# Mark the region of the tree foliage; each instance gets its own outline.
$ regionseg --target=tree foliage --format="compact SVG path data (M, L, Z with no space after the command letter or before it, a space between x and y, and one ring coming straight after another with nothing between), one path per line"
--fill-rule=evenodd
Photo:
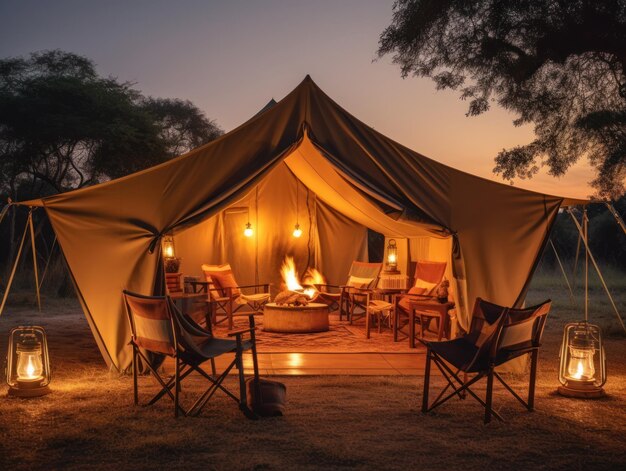
M19 187L29 198L79 188L146 168L207 142L221 134L221 130L191 103L178 100L147 98L129 84L98 76L92 61L84 57L56 50L32 54L27 58L11 58L0 61L0 189L15 198Z
M396 0L391 24L381 34L378 53L380 57L391 54L405 76L412 75L432 78L439 89L458 89L461 98L469 102L467 115L477 115L487 111L493 101L518 114L515 125L534 123L536 138L529 144L502 151L496 157L495 171L507 179L532 177L543 162L553 176L561 176L582 156L587 155L597 172L593 183L600 196L616 198L623 193L626 174L626 0Z

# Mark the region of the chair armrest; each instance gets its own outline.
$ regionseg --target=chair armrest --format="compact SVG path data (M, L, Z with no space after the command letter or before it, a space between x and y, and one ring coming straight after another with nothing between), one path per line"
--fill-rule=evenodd
M251 333L254 331L256 331L256 327L252 328L246 327L248 328L245 328L235 329L227 332L227 336L231 337L236 336L240 336L246 333Z
M396 298L399 299L407 297L414 299L431 300L436 298L433 296L422 294L402 293L400 293L395 295Z
M240 285L235 288L241 289L246 288L254 288L261 287L265 288L266 293L269 289L269 286L271 286L271 283L265 283L264 284L260 284Z

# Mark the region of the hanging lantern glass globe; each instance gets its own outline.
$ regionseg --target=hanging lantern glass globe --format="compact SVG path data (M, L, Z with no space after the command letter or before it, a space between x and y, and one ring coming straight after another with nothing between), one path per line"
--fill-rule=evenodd
M296 224L294 228L293 235L296 239L297 238L301 237L302 233L302 231L299 225L300 224Z
M244 230L244 235L247 237L252 237L252 236L254 233L250 222L248 222Z

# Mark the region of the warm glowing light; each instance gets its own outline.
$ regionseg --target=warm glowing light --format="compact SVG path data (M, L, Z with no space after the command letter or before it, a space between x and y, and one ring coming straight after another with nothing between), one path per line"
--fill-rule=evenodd
M175 258L174 240L172 236L165 236L163 239L163 254L165 258Z
M42 379L43 367L41 355L41 350L27 351L18 351L17 376L17 380L22 381L26 380L29 381Z
M311 285L326 284L326 281L323 275L319 271L314 268L309 268L306 273L303 281L306 284Z
M301 237L302 233L302 229L301 231L299 224L296 224L293 232L293 236L297 238Z
M286 256L281 268L281 274L286 286L288 290L293 291L300 291L304 289L299 282L296 274L295 263L292 257Z
M386 271L394 273L397 272L397 266L398 262L397 253L397 245L395 239L389 239L387 247L386 267Z
M244 230L244 235L247 237L251 237L254 233L253 229L252 228L251 223L248 222Z
M301 353L289 353L288 356L288 361L289 367L295 368L300 367L303 365L303 357Z
M594 351L593 347L587 348L577 348L570 345L571 355L568 367L568 375L571 379L580 380L593 380L595 376L595 370L593 358L594 355Z

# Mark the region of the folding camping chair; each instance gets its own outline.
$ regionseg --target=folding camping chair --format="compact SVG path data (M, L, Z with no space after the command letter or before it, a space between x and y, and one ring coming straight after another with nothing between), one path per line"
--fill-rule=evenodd
M247 307L248 311L240 313L242 315L249 314L250 310L253 314L262 314L264 306L270 300L269 283L250 285L238 285L234 277L230 264L218 265L211 265L203 264L202 268L206 281L194 281L190 283L196 291L200 289L207 293L207 300L213 325L227 321L229 330L233 328L233 316L239 311ZM261 287L262 292L248 293L243 293L242 289L252 289L257 290ZM224 315L221 320L216 319L219 314Z
M542 334L551 305L550 299L534 307L523 309L506 308L477 298L473 312L473 316L469 332L463 336L452 340L439 342L420 340L427 348L422 412L426 413L441 405L456 395L463 400L466 391L485 408L484 423L490 422L492 415L502 421L502 417L492 409L493 380L494 376L529 411L534 410L534 399L538 354ZM528 398L525 402L502 378L494 368L528 353L532 356L529 380ZM436 365L448 383L433 403L429 405L429 388L431 361ZM486 397L484 401L469 388L486 376L487 380ZM458 377L460 372L476 375L466 383ZM445 392L451 387L453 391L444 397ZM454 372L449 364L456 368Z
M131 331L132 358L134 401L135 405L139 404L137 374L139 356L162 388L146 405L152 405L166 395L174 402L174 413L177 418L180 412L184 415L198 415L216 391L220 389L239 404L240 409L249 418L256 418L252 410L248 407L242 354L249 349L252 354L254 377L254 383L258 388L258 365L256 351L254 319L253 315L249 316L250 328L241 329L227 333L231 337L236 340L215 338L211 333L201 328L190 319L181 314L169 297L145 296L127 291L122 291ZM210 382L207 390L201 394L189 409L185 410L179 405L179 394L181 390L181 382L194 370ZM173 358L175 366L174 374L168 379L161 377L142 349L154 354L166 355ZM200 367L206 360L211 360L225 353L235 353L234 359L220 375L214 379ZM224 387L223 382L234 366L238 369L239 383L239 397ZM243 340L244 333L251 335L249 340Z
M438 285L442 282L445 272L447 266L446 262L441 262L420 260L416 264L413 286L406 293L395 295L395 304L394 341L398 341L399 334L406 334L405 339L408 334L402 330L402 327L406 326L410 317L410 304L411 300L416 300L433 298ZM428 311L421 311L415 317L416 323L420 321L420 336L423 337L424 330L426 326L422 325L422 320L428 319L429 323L433 317L439 318L439 314L431 313ZM440 325L440 332L443 330Z
M317 301L327 303L331 311L339 309L340 320L343 320L344 313L352 321L349 314L350 310L350 303L349 288L361 288L372 289L377 285L380 272L382 267L382 263L370 263L354 261L351 266L348 279L346 285L314 284L319 293Z

